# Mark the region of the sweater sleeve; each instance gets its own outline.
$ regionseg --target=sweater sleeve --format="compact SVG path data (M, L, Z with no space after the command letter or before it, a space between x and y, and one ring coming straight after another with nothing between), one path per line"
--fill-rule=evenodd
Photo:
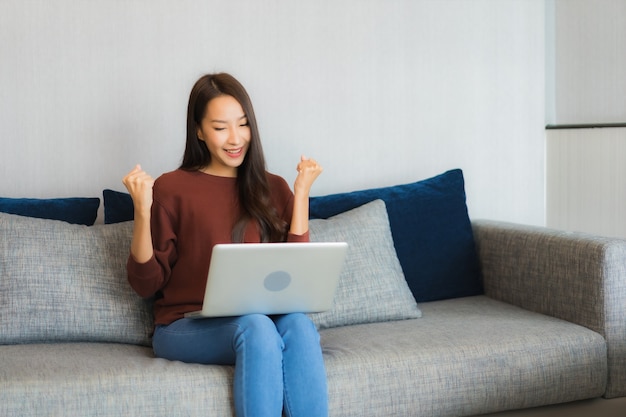
M171 275L171 267L175 262L177 258L176 245L176 237L172 226L172 222L166 210L154 200L151 217L151 226L153 245L153 255L151 259L145 263L139 263L130 254L127 263L127 268L128 280L132 288L142 297L150 297L154 295L167 284Z
M307 230L304 235L299 235L293 234L289 232L287 238L287 242L309 242L310 240L309 231Z

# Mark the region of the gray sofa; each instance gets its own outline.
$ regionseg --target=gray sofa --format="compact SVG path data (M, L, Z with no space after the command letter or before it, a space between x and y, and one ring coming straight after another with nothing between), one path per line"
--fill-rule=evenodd
M371 287L362 287L368 270L397 276L399 263L393 248L399 245L384 232L390 223L379 200L327 220L311 221L313 240L347 238L352 248L333 311L312 316L320 329L329 385L330 415L338 417L397 416L548 415L623 416L626 406L626 241L492 221L471 222L484 290L481 294L417 303L404 282L388 281L373 274ZM233 416L231 387L233 368L179 363L155 358L148 344L151 326L150 301L139 299L126 284L124 269L132 223L86 226L0 213L0 276L2 280L0 305L0 416ZM375 236L362 236L371 229Z

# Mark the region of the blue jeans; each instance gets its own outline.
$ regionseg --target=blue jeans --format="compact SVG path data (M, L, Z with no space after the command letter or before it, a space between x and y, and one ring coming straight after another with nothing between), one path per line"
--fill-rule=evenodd
M235 317L208 319L180 319L168 325L158 325L153 336L153 349L157 357L190 363L235 365L234 384L233 391L237 417L263 416L280 417L283 410L288 417L315 416L328 416L328 406L326 376L318 331L306 314L296 313L270 317L258 314Z

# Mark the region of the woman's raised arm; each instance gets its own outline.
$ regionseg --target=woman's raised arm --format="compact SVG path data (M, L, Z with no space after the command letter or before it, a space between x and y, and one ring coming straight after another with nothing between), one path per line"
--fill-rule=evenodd
M133 201L134 209L134 221L133 234L130 251L134 259L139 263L144 263L150 260L153 255L153 248L150 221L151 217L152 195L152 191L154 180L150 175L143 171L140 165L138 165L124 177L122 181L129 192Z
M298 172L294 185L294 204L291 224L290 229L290 233L297 235L302 235L308 231L309 227L308 219L309 215L309 197L311 186L320 174L322 173L323 169L314 159L309 159L302 156L297 168Z

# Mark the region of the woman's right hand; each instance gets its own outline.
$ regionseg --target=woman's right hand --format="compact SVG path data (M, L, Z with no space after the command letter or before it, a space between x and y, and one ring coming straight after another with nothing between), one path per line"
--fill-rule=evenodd
M133 170L128 173L122 180L123 183L128 190L133 201L135 214L145 215L149 216L152 204L152 191L154 183L154 179L142 169L140 165L136 165Z

